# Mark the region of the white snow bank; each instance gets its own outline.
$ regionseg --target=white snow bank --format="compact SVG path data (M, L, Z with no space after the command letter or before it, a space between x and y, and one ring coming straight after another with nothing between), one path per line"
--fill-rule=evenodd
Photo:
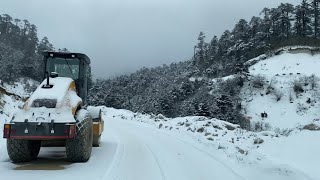
M279 164L283 164L288 165L302 172L307 176L314 179L320 179L320 173L319 169L320 155L319 157L320 147L319 143L320 139L320 132L302 131L303 132L294 133L288 137L284 137L268 141L266 141L264 145L256 151L263 155L267 159Z
M166 131L185 134L204 144L211 146L216 149L220 149L227 152L230 156L235 155L246 155L250 150L255 148L254 139L261 136L264 139L276 138L277 134L273 133L265 133L261 134L257 133L249 132L240 128L236 125L223 121L217 119L213 119L199 116L182 117L174 118L166 118L161 115L156 116L154 115L146 115L138 113L134 113L130 111L126 110L119 110L111 108L104 108L102 109L106 119L111 118L116 118L125 120L129 120L138 122L142 122L150 125L154 128L160 129Z
M226 76L221 78L216 78L212 79L212 82L218 82L220 80L225 81L230 80L235 78L235 75L228 75L230 76Z
M6 140L2 138L3 132L3 126L4 124L9 122L17 111L19 111L22 106L23 106L23 102L20 101L10 96L4 95L0 93L0 136L0 162L9 160L8 159L8 158L6 146ZM1 174L0 176L1 178Z
M191 77L190 76L189 81L193 82L197 81L201 81L208 78L200 77Z
M278 55L258 62L258 63L254 65L249 68L251 76L252 75L263 74L268 77L271 78L277 75L290 77L290 75L297 75L297 73L303 74L309 76L313 74L317 75L315 76L320 76L320 70L319 72L320 62L320 54L310 55L312 54L306 53L300 53L296 54L288 53L285 53Z

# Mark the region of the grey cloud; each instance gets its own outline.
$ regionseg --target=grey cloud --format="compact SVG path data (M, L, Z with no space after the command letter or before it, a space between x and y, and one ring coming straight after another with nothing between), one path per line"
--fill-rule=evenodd
M83 52L89 55L92 60L93 72L95 77L108 77L118 74L122 74L134 71L143 66L151 67L168 63L186 60L191 58L198 33L202 31L206 32L208 39L215 35L219 35L226 29L231 29L240 18L244 18L248 20L251 16L259 14L263 7L274 7L278 5L282 2L290 2L296 4L301 0L191 0L68 0L30 0L26 1L16 0L2 0L0 3L0 13L7 13L14 17L22 19L27 19L32 23L37 25L40 37L47 36L54 45L59 48L65 47L73 51Z

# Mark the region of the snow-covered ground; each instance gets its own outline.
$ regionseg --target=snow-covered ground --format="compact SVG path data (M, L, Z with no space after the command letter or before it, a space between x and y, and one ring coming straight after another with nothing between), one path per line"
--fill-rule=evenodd
M320 72L320 54L312 55L308 53L301 53L295 54L286 52L279 55L263 60L252 66L249 69L251 77L251 81L247 82L242 89L243 104L246 110L245 114L250 117L252 122L261 122L270 126L273 130L277 128L278 130L293 129L312 123L319 124L320 114L320 86L319 82ZM265 85L261 88L254 87L253 79L257 76L265 77L264 82ZM304 92L299 93L297 94L294 90L292 85L301 83ZM314 80L317 85L316 87L312 88L311 77L314 74ZM266 112L268 116L267 118L262 118L260 114ZM277 101L277 96L281 98L281 99ZM267 89L271 89L269 94Z
M319 151L313 147L318 135L307 131L299 132L294 136L284 137L271 132L254 133L239 129L237 126L214 119L209 119L201 117L190 117L171 119L160 116L144 115L124 110L119 110L103 107L103 116L105 120L105 131L102 138L102 146L93 149L92 156L88 163L69 164L65 159L65 148L42 148L38 160L30 163L18 164L12 164L7 156L5 140L0 139L0 178L23 179L66 179L70 178L85 179L148 179L191 179L237 179L288 180L319 179L320 175L316 166L320 159L314 153ZM264 144L254 144L254 140L258 138L264 139ZM294 146L298 143L303 143L303 147L289 148ZM304 154L310 152L309 156L299 156L300 152ZM294 156L302 157L295 161ZM309 138L310 142L304 139Z
M320 179L320 174L316 166L320 159L316 154L320 149L320 146L315 145L320 138L320 132L294 130L289 137L270 131L259 132L255 133L244 130L223 121L201 117L165 118L161 116L145 115L124 110L118 110L106 108L105 111L109 118L121 121L126 125L128 120L133 125L143 126L153 132L164 133L170 136L171 139L178 139L206 153L212 157L211 160L223 162L229 168L238 175L237 179L309 179ZM193 172L198 172L197 166L195 166ZM143 132L144 136L149 136L149 133ZM220 170L214 170L214 172L220 174ZM220 179L229 179L222 175ZM157 138L154 138L155 143L158 143ZM131 135L139 134L137 131ZM179 161L177 158L172 161ZM301 147L296 145L301 143ZM206 166L201 166L201 168L206 168ZM142 125L136 122L144 123ZM211 169L215 169L214 165Z
M9 84L7 83L5 83L0 80L0 87L1 87L5 88L7 92L12 93L19 96L23 98L25 98L29 97L32 92L38 87L39 84L40 83L31 79L26 79L22 78L17 81L17 82Z
M245 114L251 122L252 126L261 124L263 131L257 132L244 130L235 125L216 119L201 117L181 117L172 119L157 115L146 115L125 110L118 110L111 108L101 107L103 116L105 120L105 131L102 137L102 147L93 148L92 156L89 162L71 164L65 160L65 148L42 148L38 160L30 163L18 164L11 163L7 154L5 139L0 139L0 179L80 179L124 179L143 180L158 179L181 180L210 179L283 180L320 180L320 174L318 167L320 160L320 131L311 131L303 129L303 126L312 123L319 125L320 113L319 97L320 87L312 88L310 83L303 86L304 91L296 96L291 84L296 80L304 82L307 76L314 74L320 76L317 70L320 66L320 54L312 55L308 53L290 53L285 50L282 54L265 59L265 55L253 61L259 62L250 67L251 81L246 82L241 92L243 104L246 108ZM0 133L3 129L3 123L11 119L14 113L22 106L22 102L6 95L0 95ZM264 76L265 85L259 89L252 86L252 78L258 75ZM277 102L276 95L279 91L283 95ZM273 89L271 93L266 93L270 83ZM267 118L261 118L262 111L268 114ZM222 79L233 78L230 76ZM310 104L306 101L310 99ZM292 96L290 100L290 91Z

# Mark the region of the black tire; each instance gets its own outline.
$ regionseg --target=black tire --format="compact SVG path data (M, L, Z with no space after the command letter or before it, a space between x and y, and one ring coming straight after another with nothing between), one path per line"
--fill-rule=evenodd
M36 159L39 153L41 145L41 141L22 140L16 139L7 139L7 148L8 154L11 160L15 163L29 162Z
M99 147L100 145L101 139L101 135L97 136L94 136L93 139L93 147Z
M72 162L87 162L90 158L92 150L93 136L93 129L92 131L93 126L92 119L89 115L88 112L87 115L83 118L85 119L79 119L79 121L76 125L76 135L74 139L68 139L66 142L66 151L67 159Z
M38 155L40 151L41 145L41 141L29 141L30 149L31 156L32 160L36 160Z

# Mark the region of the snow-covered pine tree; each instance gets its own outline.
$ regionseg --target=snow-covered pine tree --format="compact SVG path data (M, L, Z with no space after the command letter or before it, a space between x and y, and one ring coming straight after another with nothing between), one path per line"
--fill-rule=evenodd
M207 53L208 44L205 41L206 36L205 36L204 32L200 32L199 36L198 37L198 43L195 47L196 53L195 52L195 57L196 65L197 63L198 67L201 67L205 65L205 63L207 55L206 53Z
M312 31L312 27L311 14L312 12L308 3L307 4L307 0L303 0L301 4L302 5L298 5L295 10L295 23L294 27L297 36L306 37L310 36L313 34Z
M291 34L291 21L293 20L294 6L292 4L288 3L281 3L281 5L277 8L279 9L281 13L280 14L280 28L281 32L280 33L280 37L284 37L289 38L289 37Z
M313 21L312 19L313 25L314 37L319 38L320 36L320 11L319 6L320 0L309 0L309 2L311 5L312 12L313 16Z

